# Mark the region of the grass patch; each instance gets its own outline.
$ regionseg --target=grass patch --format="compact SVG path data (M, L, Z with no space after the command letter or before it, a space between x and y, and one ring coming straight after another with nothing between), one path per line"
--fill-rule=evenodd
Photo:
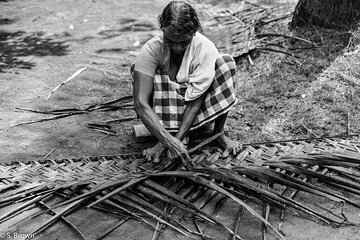
M358 122L360 116L358 107L360 103L360 51L358 46L360 35L357 31L351 32L344 32L316 27L289 30L288 25L290 19L268 25L259 30L260 34L270 32L299 37L314 42L312 44L292 39L282 41L278 47L292 52L293 56L285 54L265 51L251 53L251 62L247 55L239 60L237 82L237 94L239 101L235 110L230 113L229 121L230 129L235 129L229 133L234 138L245 143L329 136L344 134L354 134L359 132L360 126Z

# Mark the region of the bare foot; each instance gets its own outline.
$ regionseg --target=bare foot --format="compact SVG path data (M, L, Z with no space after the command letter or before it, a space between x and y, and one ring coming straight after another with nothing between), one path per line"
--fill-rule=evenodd
M154 163L156 163L160 162L160 157L164 150L165 150L165 146L160 142L158 142L154 147L150 148L147 149L143 151L143 156L149 161L153 160Z
M242 145L242 144L229 138L223 133L216 139L217 143L224 149L223 156L223 157L227 157L231 151L234 155L235 155L241 151L243 146Z

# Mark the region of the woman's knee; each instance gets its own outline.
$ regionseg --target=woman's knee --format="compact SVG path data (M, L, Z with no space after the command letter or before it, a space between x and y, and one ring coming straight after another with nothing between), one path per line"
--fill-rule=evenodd
M220 68L222 65L226 64L228 69L234 70L236 69L236 65L235 61L231 55L229 54L225 54L223 53L218 55L216 62L216 68Z

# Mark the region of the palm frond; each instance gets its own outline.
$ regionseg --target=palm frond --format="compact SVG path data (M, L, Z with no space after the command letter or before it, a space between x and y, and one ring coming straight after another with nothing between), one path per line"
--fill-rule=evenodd
M0 221L0 229L20 228L35 221L41 223L34 233L40 234L46 231L59 221L64 221L81 239L86 239L89 229L85 231L74 221L69 222L66 216L81 212L85 209L107 213L117 217L112 227L107 228L99 235L99 239L105 238L110 232L120 231L119 226L123 224L131 224L128 220L133 219L142 223L145 228L154 232L153 240L169 231L174 231L190 239L217 239L216 235L212 237L207 230L216 226L234 239L242 239L241 220L246 212L263 224L262 232L265 239L269 228L278 238L285 239L281 226L287 210L291 214L305 216L309 219L335 227L354 225L343 214L330 211L322 206L310 205L295 197L298 193L305 192L311 196L317 196L331 202L348 204L360 209L359 159L360 154L357 150L360 144L354 136L349 138L319 139L246 145L243 151L236 156L229 155L223 158L217 149L204 146L194 148L191 157L195 164L191 171L184 169L179 162L169 162L166 158L158 165L151 164L138 154L111 156L104 156L69 160L41 161L37 163L0 165L0 174L3 180L0 186L0 201L3 211ZM222 206L228 202L237 205L232 224L218 220L215 216L223 210ZM273 207L281 210L278 229L271 224L270 218ZM53 214L49 220L42 220L43 214ZM339 189L346 193L341 195Z

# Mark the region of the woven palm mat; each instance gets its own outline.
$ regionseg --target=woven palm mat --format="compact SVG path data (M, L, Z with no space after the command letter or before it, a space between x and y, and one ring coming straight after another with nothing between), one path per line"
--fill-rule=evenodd
M110 156L102 156L83 158L32 161L27 163L16 162L8 165L0 165L0 229L3 237L7 234L15 239L18 235L51 239L59 238L59 229L63 229L68 235L61 234L59 239L112 239L120 234L126 240L126 234L140 229L148 234L143 239L164 235L164 239L169 239L168 233L184 235L186 239L211 237L214 232L204 230L215 227L219 233L232 235L234 230L239 236L246 233L235 216L239 217L246 212L251 213L245 216L254 217L266 225L271 224L252 208L247 203L251 203L255 206L266 206L282 210L278 221L279 227L270 226L269 234L283 239L281 226L284 216L284 209L297 213L320 223L338 227L352 224L343 214L328 210L309 207L294 198L298 190L359 208L360 184L359 186L360 141L356 135L342 138L302 140L254 144L245 146L242 152L235 156L231 154L225 155L218 149L206 146L191 152L191 156L196 165L191 171L184 170L179 164L169 162L165 159L159 164L149 163L138 153ZM216 216L221 211L226 212L226 219L231 219L238 223L217 220ZM235 203L230 212L228 208L222 207L226 201Z

